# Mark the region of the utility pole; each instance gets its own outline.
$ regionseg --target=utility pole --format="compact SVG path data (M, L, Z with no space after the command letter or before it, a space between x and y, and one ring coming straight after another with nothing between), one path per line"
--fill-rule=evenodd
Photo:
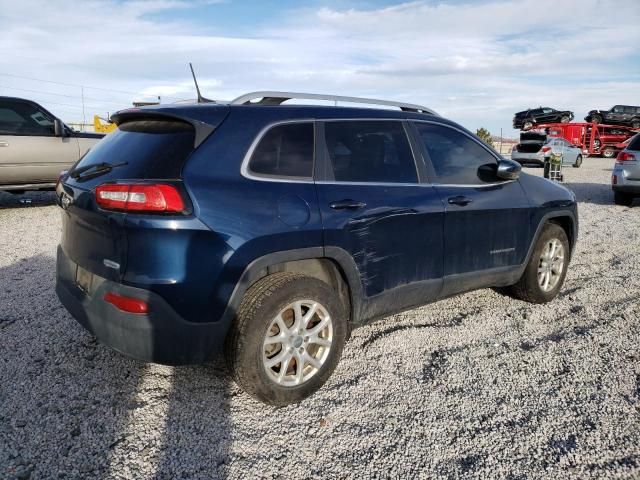
M82 107L82 124L81 131L84 131L86 122L85 112L84 93L84 88L85 87L81 86Z

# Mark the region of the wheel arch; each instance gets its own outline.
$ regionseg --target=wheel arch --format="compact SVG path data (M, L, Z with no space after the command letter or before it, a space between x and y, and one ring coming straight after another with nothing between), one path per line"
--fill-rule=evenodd
M338 248L309 247L271 253L260 257L251 262L243 272L232 293L222 318L223 321L231 322L247 290L257 281L271 274L278 272L289 272L303 274L320 280L326 283L337 292L349 315L349 324L358 318L361 307L362 290L356 264L346 251Z

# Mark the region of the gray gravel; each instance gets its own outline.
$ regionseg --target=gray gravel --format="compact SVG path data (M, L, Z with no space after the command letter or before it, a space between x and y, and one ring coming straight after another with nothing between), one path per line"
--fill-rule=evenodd
M640 207L615 207L608 184L612 161L587 158L580 170L566 168L566 179L580 200L581 236L561 297L547 306L531 305L482 290L398 315L355 331L335 374L319 393L299 405L274 410L252 400L231 382L220 363L178 368L143 364L126 358L97 343L60 307L54 292L54 255L59 236L59 215L48 194L36 194L32 204L20 204L19 198L0 193L0 268L0 477L5 478L390 478L640 478L640 276Z

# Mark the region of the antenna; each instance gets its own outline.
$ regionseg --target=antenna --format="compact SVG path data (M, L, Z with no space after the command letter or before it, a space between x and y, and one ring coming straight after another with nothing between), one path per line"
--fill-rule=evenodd
M189 64L197 92L197 102L200 103L215 103L215 101L204 97L201 94L193 67L191 62L189 62Z

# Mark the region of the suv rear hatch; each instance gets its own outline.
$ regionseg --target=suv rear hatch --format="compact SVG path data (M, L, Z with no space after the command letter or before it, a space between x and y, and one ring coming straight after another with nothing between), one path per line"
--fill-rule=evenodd
M535 132L522 132L520 135L520 143L516 146L517 150L515 151L522 153L535 153L539 151L547 140L547 136L545 133Z
M56 190L58 203L63 209L61 247L69 259L79 266L76 281L84 270L113 281L121 281L126 269L127 257L127 234L125 223L126 215L191 215L191 205L181 179L182 168L188 158L228 114L228 108L211 106L205 109L192 106L188 108L137 109L120 112L112 117L119 127L96 145L62 178ZM131 212L131 208L119 207L117 199L122 192L109 192L115 200L96 198L96 188L127 189L122 184L139 186L143 185L147 190L155 186L166 187L180 196L184 206L180 212ZM198 119L187 116L191 109L196 111Z

